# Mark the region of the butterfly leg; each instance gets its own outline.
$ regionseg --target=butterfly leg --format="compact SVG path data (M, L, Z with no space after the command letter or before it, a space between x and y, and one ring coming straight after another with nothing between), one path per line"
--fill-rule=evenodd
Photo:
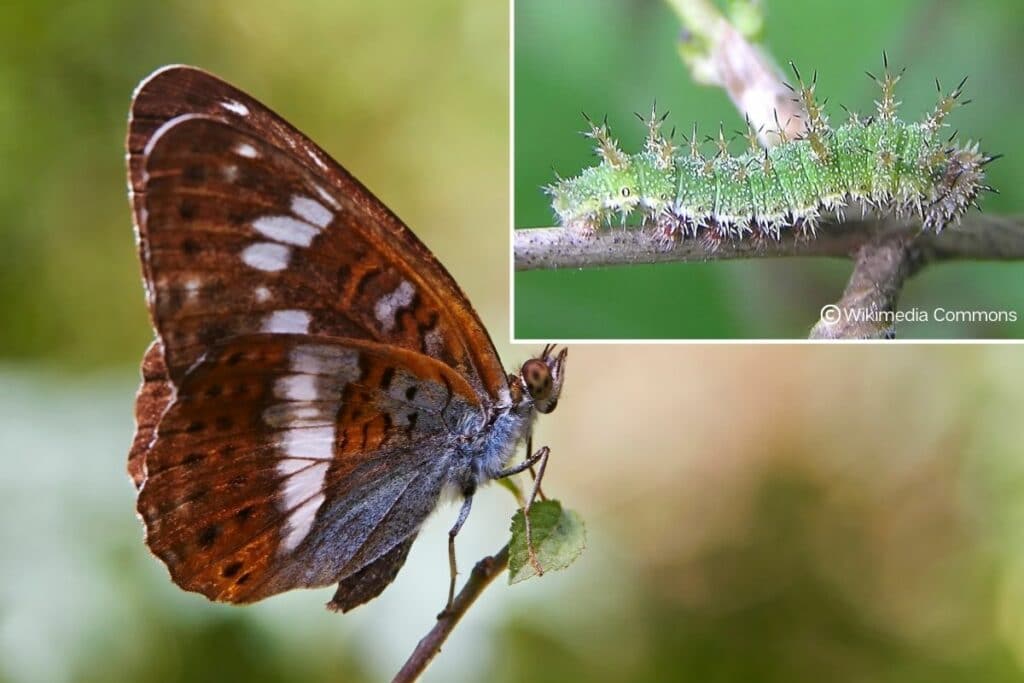
M542 458L546 458L548 449L549 448L545 447L526 458L523 462L500 471L494 475L493 479L500 479L515 475L531 468L539 462Z
M458 517L455 523L449 532L448 548L450 569L450 583L447 603L443 614L450 610L453 602L457 575L457 568L455 548L455 539L469 515L472 506L473 492L471 489L465 496L464 501L460 509Z

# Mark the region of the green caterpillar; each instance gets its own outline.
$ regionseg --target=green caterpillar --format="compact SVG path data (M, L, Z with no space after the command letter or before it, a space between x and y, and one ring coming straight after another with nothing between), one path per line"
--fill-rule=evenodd
M783 230L794 229L813 236L822 215L841 212L853 202L876 213L904 218L917 215L926 229L937 231L960 218L984 190L995 191L984 183L984 166L997 157L981 154L976 143L954 144L955 134L947 140L940 134L948 115L958 103L966 78L950 94L941 94L935 109L921 122L907 123L896 117L895 85L901 74L890 74L887 62L876 114L865 121L852 113L848 122L835 129L830 128L822 105L815 100L816 75L807 86L793 66L800 88L795 90L804 109L806 132L799 139L787 139L776 121L781 143L767 150L760 147L748 120L749 152L732 157L720 128L716 154L708 159L701 151L695 128L687 150L681 150L660 132L666 116L639 117L649 129L642 152L630 155L623 152L605 124L591 124L587 136L595 140L601 162L573 178L559 180L545 188L561 225L591 234L617 217L624 223L637 212L645 225L653 223L666 241L702 235L712 248L727 238L779 238Z

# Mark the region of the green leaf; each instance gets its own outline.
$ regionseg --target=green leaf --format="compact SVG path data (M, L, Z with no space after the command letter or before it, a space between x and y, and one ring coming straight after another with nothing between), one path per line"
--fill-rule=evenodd
M563 509L560 501L548 500L534 503L531 507L530 514L533 545L539 564L545 572L566 568L578 558L585 547L586 537L585 525L579 515L573 511ZM509 583L514 584L538 575L530 561L527 548L525 522L522 510L518 510L512 519L511 528L512 537L509 546Z

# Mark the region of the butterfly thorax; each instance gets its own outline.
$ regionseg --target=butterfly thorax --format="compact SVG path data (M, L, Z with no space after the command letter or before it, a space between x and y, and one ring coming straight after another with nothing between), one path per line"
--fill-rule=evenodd
M460 436L456 455L462 462L452 469L449 485L458 492L470 493L479 485L497 477L505 469L519 445L529 439L538 413L550 413L557 406L564 374L564 365L567 354L565 350L554 356L552 347L546 347L538 357L528 360L519 371L508 376L507 399L488 408L482 420L467 415L457 430Z
M496 410L481 442L480 456L477 461L478 483L494 478L506 467L510 458L520 443L529 439L538 413L551 413L557 405L564 376L564 366L567 355L565 348L555 356L553 345L545 348L539 356L525 362L518 372L509 375L509 404Z
M507 465L520 444L528 438L532 431L537 412L531 401L523 400L495 410L486 427L480 430L469 449L472 453L472 462L474 483L478 485L496 477Z

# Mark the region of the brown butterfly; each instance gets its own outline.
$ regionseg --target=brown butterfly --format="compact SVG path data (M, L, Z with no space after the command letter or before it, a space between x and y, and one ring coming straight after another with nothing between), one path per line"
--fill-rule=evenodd
M127 463L150 548L167 566L176 585L216 600L242 604L295 588L339 584L329 608L346 611L378 595L395 578L423 522L447 488L465 499L448 541L454 586L454 540L480 484L547 463L546 447L509 468L512 453L531 435L535 415L555 409L563 383L566 354L550 347L507 376L486 330L452 277L411 231L364 187L308 138L253 98L202 70L170 65L142 81L132 100L127 141L129 186L148 306L156 335L142 362L143 382L136 401L137 430Z

